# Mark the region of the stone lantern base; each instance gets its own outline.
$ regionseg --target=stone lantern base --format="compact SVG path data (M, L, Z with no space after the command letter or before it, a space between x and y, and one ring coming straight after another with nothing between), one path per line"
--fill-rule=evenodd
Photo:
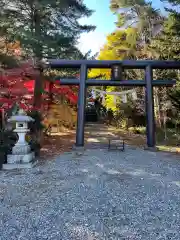
M34 160L29 163L15 163L9 164L11 163L7 164L3 164L2 169L5 170L21 169L29 169L34 167L35 165L36 167L37 162L38 161Z
M7 170L15 169L30 168L34 167L37 163L37 159L36 161L34 152L30 152L30 149L28 145L27 144L23 144L25 145L20 146L15 145L12 150L13 154L7 155L7 163L5 164L3 164L2 169Z
M25 169L34 167L37 163L38 162L35 158L34 152L31 152L31 153L20 155L7 155L7 163L5 164L3 164L2 169L7 170L17 169L21 169L25 168Z

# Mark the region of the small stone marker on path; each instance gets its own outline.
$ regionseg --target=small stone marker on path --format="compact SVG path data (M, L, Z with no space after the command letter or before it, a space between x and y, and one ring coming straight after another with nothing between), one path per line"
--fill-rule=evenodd
M34 166L36 162L35 160L35 156L34 152L31 152L31 149L28 143L26 142L25 137L27 133L28 132L29 132L28 126L28 122L31 122L35 120L29 116L21 109L20 109L17 115L11 116L8 120L9 123L15 122L16 126L14 130L18 135L18 140L14 147L12 149L12 154L7 155L7 163L3 165L3 169L6 170L16 169L25 168L30 168Z
M108 150L119 150L124 151L125 149L125 143L123 139L110 139L109 137L108 142Z

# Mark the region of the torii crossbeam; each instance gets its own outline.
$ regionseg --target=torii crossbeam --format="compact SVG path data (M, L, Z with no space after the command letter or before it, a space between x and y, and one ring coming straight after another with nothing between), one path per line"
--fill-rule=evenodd
M59 79L61 85L79 85L78 106L77 122L76 139L76 146L80 147L84 146L84 134L85 116L86 94L86 86L113 86L146 87L146 94L145 96L146 100L146 114L147 122L146 126L147 142L147 147L151 148L155 147L155 129L154 112L153 89L154 86L160 86L169 87L173 86L177 82L174 80L153 80L153 69L180 69L180 61L150 61L146 60L134 61L130 60L124 61L111 61L89 60L49 60L48 63L51 68L57 68L55 69L64 68L75 68L80 69L80 79ZM117 75L116 80L113 76L113 79L107 80L87 79L87 73L88 69L97 68L108 68L113 70L113 67L116 67L116 70L131 69L145 69L145 80L122 80L119 74L119 80ZM113 73L116 75L116 72Z

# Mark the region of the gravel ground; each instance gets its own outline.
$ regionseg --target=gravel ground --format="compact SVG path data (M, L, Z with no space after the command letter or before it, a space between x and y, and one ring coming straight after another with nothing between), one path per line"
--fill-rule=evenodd
M156 153L135 149L128 148L125 152L107 152L107 150L93 149L86 151L84 155L75 157L72 153L63 154L54 161L50 161L40 165L31 170L24 170L7 172L3 171L0 172L0 240L9 240L13 239L24 240L41 240L45 239L58 240L69 240L118 239L136 239L140 240L151 239L180 239L180 158L163 153Z

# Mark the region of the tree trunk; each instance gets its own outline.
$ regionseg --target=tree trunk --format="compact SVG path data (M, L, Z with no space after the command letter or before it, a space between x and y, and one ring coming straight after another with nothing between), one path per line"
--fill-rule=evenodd
M158 88L155 88L154 91L155 94L154 95L155 109L155 115L157 124L161 129L162 125L161 118L160 101L159 96L159 92Z
M38 73L35 80L34 93L34 107L41 109L42 99L43 81L43 70L41 66L42 54L43 56L42 50L42 46L40 40L39 41L41 34L41 19L39 7L38 2L37 0L35 1L34 20L34 24L35 36L36 42L34 48L35 61L36 63L36 68L39 72L39 75Z
M53 82L49 82L49 97L48 95L49 98L47 112L50 110L50 107L53 101L53 92L52 91L54 83Z
M167 129L166 125L167 121L167 117L166 110L164 110L163 118L164 132L164 140L166 141L168 139L167 134Z
M43 70L41 69L39 69L39 73L36 78L35 80L34 93L34 107L37 109L41 109L42 102L42 98L43 84Z

